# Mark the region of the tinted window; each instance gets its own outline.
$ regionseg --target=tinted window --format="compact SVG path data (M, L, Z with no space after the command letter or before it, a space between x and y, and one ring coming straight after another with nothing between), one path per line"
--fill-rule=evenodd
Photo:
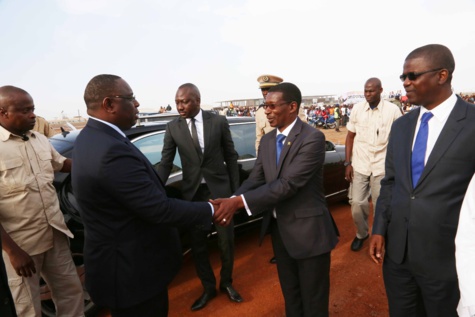
M161 155L163 147L164 137L164 132L160 132L158 133L152 134L133 140L132 142L146 157L150 161L152 165L156 166L161 160ZM181 163L179 155L177 153L173 162L174 166L171 173L181 170Z
M255 147L255 123L246 123L244 124L235 124L230 126L231 133L234 143L235 148L238 153L240 159L256 158ZM132 140L132 142L147 158L155 167L161 160L161 153L163 148L164 136L164 131L155 133ZM175 165L171 173L180 171L182 166L179 155L177 152L173 164Z
M256 134L255 123L246 123L244 124L236 124L230 126L231 133L234 143L235 149L238 153L240 159L256 158L255 146Z

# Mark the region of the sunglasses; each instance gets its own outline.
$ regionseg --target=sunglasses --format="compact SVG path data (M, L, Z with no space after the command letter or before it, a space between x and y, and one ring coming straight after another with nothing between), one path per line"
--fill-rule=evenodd
M406 74L403 74L399 76L400 79L403 83L406 79L406 78L410 80L410 81L414 81L415 80L420 76L427 73L439 71L445 68L436 68L438 69L434 69L422 72L410 72Z
M268 109L273 110L277 107L275 106L281 106L283 105L293 103L291 102L282 102L284 103L276 104L265 104L265 102L262 106L265 108L263 109Z

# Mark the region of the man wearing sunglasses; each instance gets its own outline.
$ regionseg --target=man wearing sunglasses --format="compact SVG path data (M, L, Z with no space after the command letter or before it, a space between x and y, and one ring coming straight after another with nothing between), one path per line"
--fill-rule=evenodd
M385 176L381 183L381 192L377 206L370 245L370 254L374 262L383 264L383 274L391 317L434 316L457 317L456 307L460 298L455 263L455 239L462 202L470 180L475 171L475 106L464 101L452 92L451 82L455 66L453 55L447 47L435 43L415 49L405 59L401 79L410 103L422 106L405 115L394 123L390 135L386 159Z
M362 247L364 242L369 236L369 230L368 220L370 208L369 197L371 195L374 211L379 196L380 182L384 175L384 163L387 144L392 123L402 115L399 109L394 103L381 99L382 88L381 81L377 78L371 78L366 81L364 88L364 94L366 101L356 104L353 109L347 127L348 132L346 137L345 150L346 157L344 165L346 166L345 179L351 183L351 207L352 215L357 231L351 246L351 251L359 251Z

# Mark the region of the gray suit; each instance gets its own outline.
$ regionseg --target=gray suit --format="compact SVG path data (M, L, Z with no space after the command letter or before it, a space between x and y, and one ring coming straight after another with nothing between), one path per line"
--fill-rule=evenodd
M399 283L391 272L406 270L417 280L418 287L428 292L423 295L425 309L428 316L456 316L456 308L459 296L455 263L455 248L454 241L458 223L460 209L466 189L475 170L475 107L459 98L437 140L416 187L413 190L411 172L411 155L416 126L420 110L415 110L395 121L391 130L386 159L386 174L381 183L381 191L377 206L372 233L386 236L386 253L384 265L385 281L387 289ZM403 307L406 303L394 302L394 307ZM391 309L391 291L387 291ZM439 295L447 297L431 297L430 293ZM406 288L399 285L397 293Z
M249 177L237 191L236 195L243 194L246 202L252 214L265 212L261 232L261 239L270 228L277 262L279 277L286 304L286 316L328 316L328 304L330 252L338 242L338 231L326 204L323 188L323 165L325 157L325 137L323 133L302 122L299 118L285 140L278 165L276 162L276 131L267 134L262 137L256 163ZM276 220L272 215L274 208L277 216Z
M162 181L166 182L173 166L173 162L177 148L181 159L183 171L183 179L181 191L183 198L190 201L206 201L211 198L229 197L239 184L239 176L237 160L239 156L235 150L228 123L225 117L202 111L203 122L204 152L201 158L194 147L191 135L185 118L180 117L167 124L162 153L162 159L158 167L158 172ZM216 282L210 263L207 249L206 232L195 229L191 231L192 236L191 243L198 274L206 291L215 288ZM223 287L231 285L234 259L234 229L232 224L227 227L216 226L219 246L222 254L222 264L220 285ZM203 177L206 183L206 188L201 183Z

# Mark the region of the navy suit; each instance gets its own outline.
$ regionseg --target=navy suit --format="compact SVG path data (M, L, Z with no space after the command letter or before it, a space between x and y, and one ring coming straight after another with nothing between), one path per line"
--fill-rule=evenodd
M475 106L458 98L435 144L416 187L412 186L411 165L412 146L420 110L415 110L395 121L391 129L386 159L386 171L378 201L372 233L386 236L386 254L383 268L390 306L391 316L457 316L455 310L458 302L459 294L455 264L455 246L454 241L458 223L460 209L466 189L475 170ZM400 286L393 275L399 271L405 271L414 277L417 285L413 293L403 297L419 296L417 312L412 315L406 311L398 311L408 304L391 298L400 298L401 292L408 290L407 286ZM418 288L422 289L422 295L416 295Z
M85 243L84 252L86 276L86 287L93 301L98 305L113 308L127 308L144 302L159 294L166 293L167 286L176 274L180 266L182 255L178 232L175 226L189 226L198 224L209 229L212 219L209 203L193 203L167 198L164 187L155 171L149 162L135 146L111 127L91 118L77 138L73 153L72 183L81 211L81 215L85 228Z
M262 137L256 162L250 176L234 194L238 195L243 194L247 204L252 214L264 213L261 231L261 240L266 232L270 229L277 262L278 274L285 300L287 316L328 316L330 253L338 242L338 231L326 204L323 187L323 165L325 157L325 137L322 132L304 123L298 117L296 123L285 140L278 164L276 162L276 130L266 134ZM273 217L274 208L277 218Z

